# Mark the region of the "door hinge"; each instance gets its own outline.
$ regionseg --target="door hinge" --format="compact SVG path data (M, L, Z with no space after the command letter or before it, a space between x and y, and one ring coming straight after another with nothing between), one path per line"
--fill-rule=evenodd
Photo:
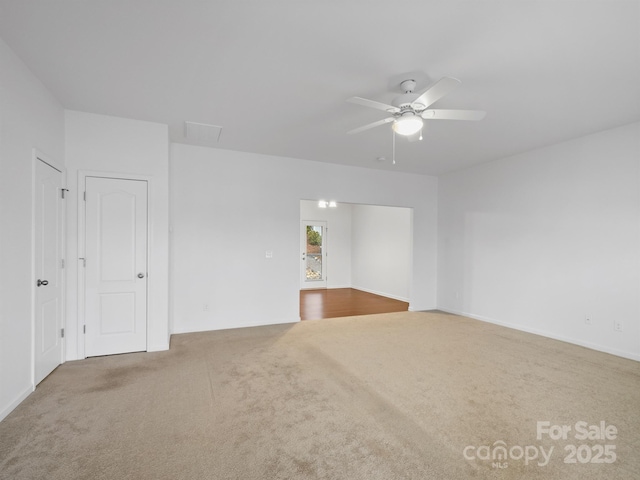
M86 325L87 324L83 325L83 334L86 334Z
M64 269L65 267L65 260L63 259L61 259L61 268Z
M61 338L64 338L64 334L65 334L64 328L62 328L61 331Z
M86 201L86 192L87 191L83 192L83 200Z
M83 264L83 267L86 267L86 258L80 257L79 260L81 260Z

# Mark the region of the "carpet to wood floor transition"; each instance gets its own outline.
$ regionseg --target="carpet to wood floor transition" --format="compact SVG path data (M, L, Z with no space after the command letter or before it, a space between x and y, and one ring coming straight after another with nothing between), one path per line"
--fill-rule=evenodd
M457 316L419 312L404 312L172 336L170 351L94 358L64 363L0 424L0 476L3 480L144 479L342 479L348 480L433 479L640 479L640 363L553 340Z

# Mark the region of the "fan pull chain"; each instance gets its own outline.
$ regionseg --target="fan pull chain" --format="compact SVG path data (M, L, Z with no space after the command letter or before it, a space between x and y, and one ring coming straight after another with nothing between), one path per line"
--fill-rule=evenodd
M396 134L392 128L392 164L394 165L396 164L395 155Z

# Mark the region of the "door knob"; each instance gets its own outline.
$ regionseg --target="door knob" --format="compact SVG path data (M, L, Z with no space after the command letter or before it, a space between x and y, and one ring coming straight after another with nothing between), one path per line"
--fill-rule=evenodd
M142 273L140 273L136 276L141 279L144 278L145 275Z
M42 286L46 286L48 285L48 281L46 280L42 280L38 279L37 281L37 285L38 287Z

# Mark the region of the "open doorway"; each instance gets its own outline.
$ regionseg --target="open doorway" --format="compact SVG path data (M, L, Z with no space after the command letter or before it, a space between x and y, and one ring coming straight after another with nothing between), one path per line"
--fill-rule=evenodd
M322 249L324 255L323 272L323 285L316 284L315 288L321 288L333 291L337 295L322 295L324 299L337 297L338 289L352 289L396 301L403 303L400 310L406 310L408 306L412 273L413 228L413 208L343 203L339 203L333 208L323 208L318 201L300 200L300 213L301 225L306 226L303 221L313 220L313 224L323 223ZM301 292L315 287L313 282L301 280ZM301 234L301 252L307 252L307 241ZM353 292L349 295L339 295L364 301L362 297ZM371 296L369 303L378 303Z
M327 235L327 222L320 220L303 220L301 223L301 244L302 248L301 261L301 289L318 289L327 287L327 250L325 246Z

